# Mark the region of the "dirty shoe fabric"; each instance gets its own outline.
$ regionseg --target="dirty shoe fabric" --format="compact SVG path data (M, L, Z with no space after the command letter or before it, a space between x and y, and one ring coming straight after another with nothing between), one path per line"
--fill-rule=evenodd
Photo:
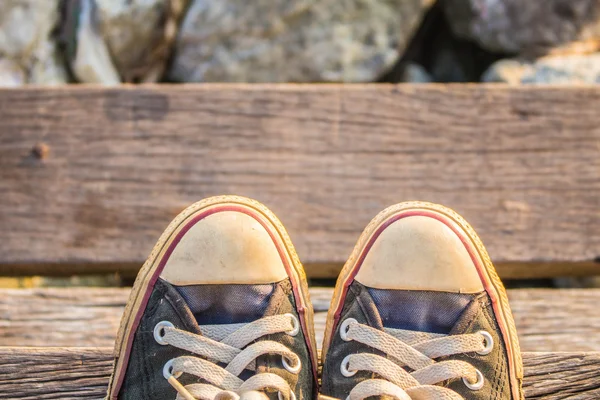
M450 400L522 400L522 365L515 327L505 291L480 240L466 221L452 210L431 203L409 202L390 207L382 212L367 226L339 277L328 316L323 349L323 370L321 394L339 399L358 400L368 397L429 400L445 399Z
M316 355L311 307L304 272L289 238L282 225L268 209L253 200L232 196L222 196L201 201L188 208L172 222L160 239L136 280L121 323L115 350L116 358L108 395L109 399L131 400L202 399L291 400L310 399L316 394Z

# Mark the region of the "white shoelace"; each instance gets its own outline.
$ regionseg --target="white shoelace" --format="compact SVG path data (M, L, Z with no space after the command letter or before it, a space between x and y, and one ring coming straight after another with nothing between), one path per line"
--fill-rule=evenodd
M162 345L170 345L190 352L199 356L183 356L175 358L166 363L163 369L163 375L178 392L177 400L239 400L241 396L245 399L267 399L262 391L273 390L278 392L280 400L295 400L295 396L287 381L278 375L265 372L256 374L245 381L238 377L246 369L256 371L255 360L260 356L267 354L281 354L283 366L290 372L296 374L301 370L301 361L295 353L280 343L266 340L250 343L266 335L284 332L292 336L297 335L301 327L298 320L292 313L267 317L245 324L211 325L199 326L203 335L199 335L175 328L170 322L164 321L157 324L154 330L155 340ZM190 374L203 379L209 383L193 384L183 386L177 379L183 373ZM227 364L225 368L220 367L217 363Z
M461 396L450 389L435 385L443 381L461 378L466 386L472 390L480 390L484 383L484 378L480 371L467 362L458 360L436 361L434 359L447 356L473 352L482 355L489 354L493 348L493 339L485 330L474 334L454 335L434 334L387 328L382 331L359 323L351 318L345 320L340 327L340 335L344 341L356 341L378 350L388 356L387 358L374 354L367 353L349 354L342 362L340 368L343 375L349 377L360 371L367 371L375 373L382 378L363 380L352 389L347 400L361 400L371 396L387 395L401 400L462 400ZM406 367L414 372L409 373L402 367Z

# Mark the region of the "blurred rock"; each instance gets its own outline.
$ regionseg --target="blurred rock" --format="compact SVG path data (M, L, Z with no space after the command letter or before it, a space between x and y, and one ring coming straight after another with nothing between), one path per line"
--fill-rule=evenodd
M79 81L90 83L115 84L121 81L128 82L153 82L162 78L177 32L178 23L188 0L67 0L65 16L65 32L64 37L72 70Z
M454 32L459 36L476 41L489 51L523 54L544 54L555 48L567 45L567 53L571 42L580 42L581 46L575 46L569 50L573 52L581 51L588 52L600 48L600 0L444 0L446 14Z
M28 83L39 85L61 85L69 82L69 77L63 59L59 54L56 43L53 39L52 41L43 41L34 51L34 61L30 64Z
M380 81L387 82L397 82L428 79L432 82L479 82L483 73L496 61L510 56L511 55L491 53L483 49L475 42L457 37L452 31L445 16L443 3L441 0L431 7L425 15L422 22L410 42L401 59L391 71L382 77ZM428 73L427 77L421 74L420 66Z
M100 30L100 24L95 0L73 0L66 3L64 12L62 40L66 58L71 68L72 73L79 82L84 83L112 85L116 85L121 82L119 74L113 62L106 43Z
M171 47L176 37L179 18L183 12L188 0L97 0L102 31L113 58L114 62L124 81L128 82L135 81L156 81L162 76L167 60L171 53Z
M492 64L488 70L483 73L481 80L483 82L503 83L516 84L520 84L522 78L528 69L531 70L532 68L530 64L529 65L520 61L512 59L504 59Z
M433 0L343 0L333 1L303 0L260 0L249 2L233 0L192 0L181 27L176 44L176 53L169 77L175 81L216 82L365 82L376 80L395 64Z
M58 0L1 0L0 5L0 59L4 60L1 74L5 80L1 83L10 85L28 83L47 85L61 84L67 82L67 73L57 51L53 35L59 19ZM9 77L5 79L8 70Z
M600 83L600 53L590 55L554 56L541 58L533 62L529 62L511 59L498 61L489 68L482 76L482 81L487 82L499 82L513 84L581 84Z
M21 67L13 61L8 59L0 59L0 87L15 87L23 85L26 83L26 78L25 73Z
M405 66L402 79L402 82L417 83L428 83L433 81L431 76L424 67L418 64L413 63L409 63L409 64Z

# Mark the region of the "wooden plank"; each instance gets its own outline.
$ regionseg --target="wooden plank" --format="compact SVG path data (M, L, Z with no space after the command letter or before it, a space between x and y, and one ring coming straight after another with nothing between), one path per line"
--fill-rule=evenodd
M106 394L113 359L112 354L112 348L50 348L46 347L36 348L18 348L5 347L0 349L0 399L103 399Z
M112 348L17 348L5 347L0 349L0 399L102 399L106 392L112 360ZM597 379L600 374L600 353L523 353L525 370L524 391L527 399L543 398L548 400L569 399L587 400L596 399L600 396Z
M70 273L85 272L89 265L110 266L124 265L137 270L168 222L189 203L213 194L234 193L256 198L272 208L287 226L303 260L311 265L342 264L364 226L381 208L403 200L420 199L446 204L463 214L480 233L494 260L508 264L531 262L531 269L543 262L578 262L588 273L600 251L600 87L518 87L475 85L191 85L113 88L0 89L0 264L9 271L19 267L66 265ZM53 273L44 267L36 273Z
M55 346L59 347L86 346L113 346L115 338L129 293L131 289L105 288L57 288L55 289L0 289L0 346Z
M130 289L90 288L54 289L0 289L0 346L112 346ZM515 318L521 346L524 351L600 351L600 319L598 315L597 305L600 301L600 289L521 289L508 291ZM317 342L321 344L332 288L311 288L311 298L316 312L315 321Z

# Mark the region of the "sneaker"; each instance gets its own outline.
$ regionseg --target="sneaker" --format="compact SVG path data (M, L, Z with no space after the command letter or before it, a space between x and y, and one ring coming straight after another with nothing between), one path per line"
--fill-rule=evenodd
M409 202L393 206L380 213L365 229L338 279L328 316L323 349L322 393L326 396L354 400L375 396L390 396L399 399L478 399L523 399L521 388L523 372L517 335L505 290L479 238L466 221L452 210L431 203Z
M108 393L108 399L136 399L155 400L178 399L270 399L289 400L313 398L316 391L317 356L313 330L313 311L310 302L305 274L289 238L280 221L264 206L256 201L234 196L212 197L193 205L176 217L163 234L136 279L121 324L115 348L116 359Z

